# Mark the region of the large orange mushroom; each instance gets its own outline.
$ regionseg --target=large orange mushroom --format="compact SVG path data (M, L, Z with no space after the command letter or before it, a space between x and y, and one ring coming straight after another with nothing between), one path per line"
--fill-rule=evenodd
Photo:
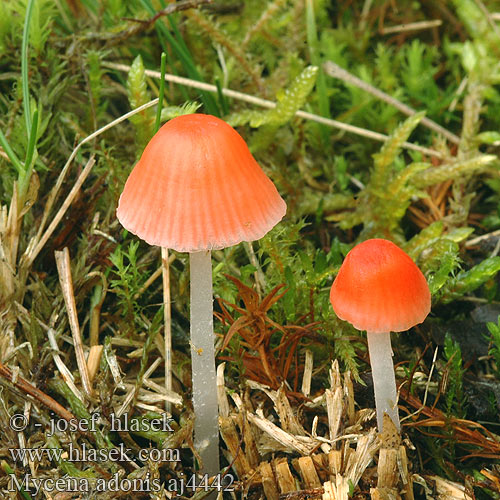
M219 472L218 431L218 414L213 323L212 272L210 251L261 238L282 219L286 212L286 205L274 185L254 159L242 137L226 122L213 116L200 114L191 114L177 117L166 123L150 141L126 182L117 211L118 218L124 227L150 244L190 253L191 335L192 352L193 403L195 414L195 441L204 465L203 471L211 475Z
M397 395L390 337L390 332L404 331L424 321L430 311L431 300L430 291L425 277L413 261L405 252L392 242L384 239L371 239L355 246L347 255L331 288L330 298L334 311L340 319L348 321L358 330L366 330L373 378L378 429L382 432L383 416L386 412L399 430L400 426L397 404Z

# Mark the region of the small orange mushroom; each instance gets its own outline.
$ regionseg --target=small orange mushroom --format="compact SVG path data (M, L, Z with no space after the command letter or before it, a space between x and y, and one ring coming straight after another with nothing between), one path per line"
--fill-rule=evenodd
M195 417L195 443L203 462L203 472L213 476L219 472L218 425L218 414L213 323L212 273L210 251L261 238L282 219L286 212L286 205L271 180L267 177L251 154L244 140L229 124L214 116L199 114L190 114L177 117L163 125L151 140L128 178L119 201L117 216L123 226L150 244L190 253L191 334L192 356L193 402Z
M253 241L261 238L286 214L286 205L271 180L267 177L250 152L244 140L229 124L214 116L199 114L190 114L177 117L163 125L144 150L143 154L128 178L119 202L117 216L124 227L150 244L185 252L196 252L229 247L244 241Z
M355 246L347 255L331 288L330 298L334 311L340 319L348 321L358 330L366 330L373 378L378 428L382 431L383 414L388 413L399 431L400 427L397 405L397 396L390 338L390 331L404 331L424 321L430 311L431 301L430 291L425 277L410 257L396 245L390 241L382 239L371 239Z

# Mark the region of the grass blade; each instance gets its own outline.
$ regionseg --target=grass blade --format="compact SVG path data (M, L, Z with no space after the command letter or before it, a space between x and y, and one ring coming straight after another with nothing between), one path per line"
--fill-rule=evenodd
M319 44L315 17L313 0L307 0L306 7L306 30L311 64L319 68L316 84L319 108L319 114L327 118L331 118L329 106L329 101L327 93L327 86L324 72L322 68L322 59L319 50ZM321 125L321 135L325 144L327 144L329 133L327 128Z
M29 32L32 14L33 10L34 0L29 0L28 3L25 18L23 33L21 56L21 64L22 86L23 96L24 112L26 124L26 129L27 131L31 129L31 123L30 100L29 92L28 69L28 52Z
M162 52L161 59L161 77L159 87L159 101L158 101L156 117L154 132L156 133L159 130L161 122L161 113L163 105L164 94L165 84L166 60L166 56L165 52Z
M160 38L167 41L182 64L189 77L198 81L202 82L203 80L197 68L192 56L184 42L182 37L174 21L171 16L167 16L169 20L170 25L176 36L174 36L167 27L164 22L158 21L155 26L160 35ZM207 113L217 116L221 116L220 115L216 102L213 96L203 91L199 92ZM150 0L140 0L141 4L146 8L150 15L154 15L156 12Z
M19 176L24 173L24 167L22 163L12 149L9 144L5 136L0 129L0 144L10 160L18 172Z
M2 460L1 465L2 468L5 473L10 476L15 476L15 473L13 469L9 466L5 460ZM32 498L21 485L19 485L19 489L18 491L21 497L25 500L33 500ZM17 483L17 481L11 479L11 482Z
M27 147L26 155L23 172L19 176L19 192L22 198L26 192L29 185L30 180L34 162L33 159L34 157L36 144L38 127L38 120L39 114L37 108L34 112L30 131L29 136L28 149Z

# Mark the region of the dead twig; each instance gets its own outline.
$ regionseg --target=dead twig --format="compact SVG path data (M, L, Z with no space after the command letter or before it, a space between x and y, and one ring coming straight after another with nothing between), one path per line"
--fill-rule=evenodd
M15 377L11 369L1 363L0 364L0 376L1 376L10 382L18 389L24 393L30 395L62 418L67 421L76 420L76 417L51 397L31 384L26 380L19 376Z
M323 66L325 73L332 77L337 78L348 84L353 85L383 101L393 106L405 114L411 116L417 113L417 111L391 96L355 76L331 61L326 61ZM429 118L423 117L421 120L421 124L445 137L454 144L459 144L460 138Z
M92 389L90 381L87 363L85 358L78 319L70 266L70 260L68 248L66 247L61 251L55 251L55 257L60 283L68 314L70 328L72 333L77 363L85 393L90 398L92 394Z
M461 461L474 457L479 457L495 459L500 459L500 443L495 436L482 425L473 421L446 416L441 410L433 407L424 406L419 398L409 393L408 389L400 387L400 394L402 399L415 408L421 409L420 414L424 415L428 418L405 424L405 427L415 427L421 432L432 437L445 440L450 438L437 432L424 431L423 428L440 428L452 430L458 445L463 446L470 452L466 455L461 457ZM469 449L472 445L477 451Z
M442 20L432 20L430 21L423 21L403 24L387 27L382 27L379 32L383 35L413 31L433 28L438 27L442 25Z
M295 116L361 136L377 141L384 142L388 139L387 135L376 132L328 118L300 110L296 112ZM219 91L225 96L269 109L275 108L276 104L275 102L260 98L231 89L223 88ZM165 74L165 80L173 83L214 93L219 92L217 86L175 75ZM403 142L402 147L420 152L426 155L439 158L443 157L442 153L438 151L407 142ZM109 62L102 62L103 66L120 71L129 72L131 66ZM149 70L144 70L145 75L155 78L161 78L160 72ZM158 99L156 99L150 103L143 104L143 109L157 103Z
M123 42L125 40L133 36L137 35L153 26L158 19L172 14L178 12L191 9L196 8L202 5L211 3L213 0L184 0L174 4L170 4L150 18L145 20L131 19L125 19L130 21L134 21L136 24L125 29L117 33L91 33L85 36L84 39L94 41L99 41L106 42L107 45L112 45Z

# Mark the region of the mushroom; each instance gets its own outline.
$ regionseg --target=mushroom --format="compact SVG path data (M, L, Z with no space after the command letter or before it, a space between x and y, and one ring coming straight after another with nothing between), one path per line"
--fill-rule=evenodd
M218 414L213 321L211 250L225 248L241 242L260 239L284 217L287 206L272 182L266 175L251 154L244 140L232 127L222 120L211 115L191 114L177 117L163 125L147 146L126 182L117 211L117 217L124 227L150 244L190 253L190 277L192 369L195 443L203 463L203 472L214 476L219 470L218 429Z
M374 388L378 429L382 431L384 412L389 415L399 432L400 426L397 404L397 395L390 337L390 332L404 331L424 321L430 310L431 300L430 291L425 277L410 257L393 242L383 239L370 239L354 247L347 255L331 288L330 298L334 311L339 318L347 321L359 330L366 330Z

